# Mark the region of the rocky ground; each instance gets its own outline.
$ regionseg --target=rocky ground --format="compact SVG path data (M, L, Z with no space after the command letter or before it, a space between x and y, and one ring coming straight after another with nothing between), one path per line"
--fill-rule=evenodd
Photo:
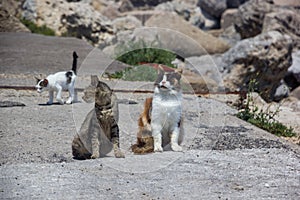
M80 161L72 159L71 148L71 143L77 128L80 127L77 114L88 107L81 99L83 94L81 89L78 93L78 102L72 105L44 105L48 97L46 93L38 94L33 90L0 89L0 101L10 101L22 103L26 106L0 107L1 117L0 135L1 139L0 173L1 179L0 188L1 198L6 199L46 198L53 199L95 198L116 199L189 199L193 198L214 199L263 199L267 198L282 199L295 199L299 196L300 160L299 154L300 150L299 146L284 140L259 129L235 117L236 110L219 101L204 96L200 97L189 94L184 94L184 116L185 136L182 153L168 151L141 156L132 154L129 147L136 141L137 120L145 98L152 93L136 93L132 91L151 91L152 83L138 82L111 81L105 80L113 88L117 90L120 113L119 119L121 147L127 157L123 159L115 159L112 154L95 160ZM50 44L47 49L54 54L56 59L47 56L42 52L35 52L36 61L27 58L25 54L32 53L18 48L10 51L19 54L20 58L14 62L5 62L14 66L3 69L1 76L1 86L34 86L34 72L51 70L38 62L56 62L60 56L53 51ZM77 84L79 88L83 88L89 84L89 73L102 72L110 62L98 51L91 51L84 60L80 60L80 64ZM70 60L66 59L57 66L59 70L63 70ZM63 44L71 49L77 44L75 39L72 44ZM227 96L214 97L226 102ZM46 44L49 37L42 38ZM10 54L6 54L5 59L9 59ZM33 37L27 36L29 42ZM34 37L38 43L39 37ZM17 73L23 71L28 73Z
M185 137L183 146L185 152L177 153L168 151L146 155L133 155L129 149L134 142L137 129L136 121L144 99L150 94L139 94L117 93L120 102L119 106L120 112L121 147L127 157L123 159L115 159L111 153L106 157L94 160L79 161L72 159L71 148L71 142L76 130L76 104L80 106L81 101L73 105L58 105L46 106L47 95L39 95L32 91L0 90L1 100L15 101L25 103L25 107L4 107L0 109L1 115L1 156L0 161L1 181L0 188L2 198L22 199L27 198L71 199L80 198L130 199L134 198L145 199L182 199L198 198L209 199L213 198L228 199L236 198L255 199L275 198L296 199L299 195L299 176L300 172L299 157L300 148L240 120L233 116L236 111L222 103L211 99L201 98L191 95L184 95ZM127 100L131 100L129 105Z
M0 199L140 199L298 199L300 195L300 149L299 145L300 89L300 71L299 30L300 18L298 1L266 0L224 0L220 1L202 0L163 0L155 1L115 0L49 1L24 0L0 2L0 174ZM71 142L85 115L94 105L82 101L83 89L90 84L90 74L99 75L105 72L111 73L124 69L127 65L111 60L123 42L136 42L141 39L148 43L159 42L159 48L170 50L185 58L185 63L178 63L184 67L183 79L197 92L209 91L209 94L184 94L183 107L185 134L182 152L167 151L145 155L133 155L129 147L136 141L137 120L145 98L151 96L153 86L151 82L131 82L102 79L114 89L119 100L119 120L121 149L125 152L125 159L115 159L112 153L99 159L80 161L72 159ZM259 81L258 92L267 91L266 95L259 96L254 102L261 108L275 109L281 104L281 110L277 119L285 124L294 128L298 136L288 141L253 126L235 117L237 110L229 106L235 103L237 91L244 90L253 77ZM71 68L71 55L74 50L79 55L78 64L78 75L76 84L78 101L71 105L45 105L48 97L47 93L37 94L33 89L36 76L44 77L57 71L67 70ZM52 37L33 34L18 20L23 17L38 25L46 25L55 31L57 36L74 36L82 40L66 37ZM223 95L225 89L231 91L232 95Z

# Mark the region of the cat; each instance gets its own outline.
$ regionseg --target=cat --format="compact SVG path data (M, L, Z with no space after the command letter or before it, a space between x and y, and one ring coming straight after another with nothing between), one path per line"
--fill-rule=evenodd
M113 149L116 158L124 158L125 156L123 152L121 151L119 141L118 113L118 104L116 96L106 83L99 81L97 77L98 83L94 88L95 104L94 109L91 110L86 117L80 129L79 133L74 138L72 144L72 153L75 159L94 159L98 158L102 155L106 155L108 153ZM94 85L96 75L91 77L92 83ZM90 91L92 87L88 87Z
M131 146L133 153L140 154L153 152L161 152L170 145L170 148L174 151L182 151L182 147L179 145L182 143L184 134L182 112L182 93L180 85L180 82L182 70L166 73L159 65L158 76L155 82L155 87L153 97L146 99L145 103L144 110L139 119L139 131L137 137L137 143Z
M49 105L53 104L53 102L54 90L57 94L56 95L56 99L60 104L64 104L64 102L61 96L62 91L67 89L69 93L69 97L66 103L69 104L73 103L75 98L75 83L76 75L77 63L77 59L78 57L76 52L74 50L73 55L73 59L72 70L59 72L49 75L46 79L42 79L36 78L37 80L37 85L34 87L36 88L38 93L42 93L44 91L49 91L49 101L46 103Z

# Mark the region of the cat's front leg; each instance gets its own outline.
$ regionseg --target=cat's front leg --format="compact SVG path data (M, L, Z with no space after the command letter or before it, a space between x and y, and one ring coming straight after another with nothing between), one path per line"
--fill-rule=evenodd
M94 141L92 138L92 154L91 159L95 159L100 157L99 148L100 150L99 144L100 146L98 139L94 139Z
M61 86L57 86L57 92L56 99L60 104L64 104L64 102L61 97L62 89L62 87Z
M66 104L71 104L73 102L74 98L74 88L70 88L69 91L69 97L67 101L66 100Z
M125 155L124 154L119 147L119 139L115 137L116 138L112 138L114 153L115 157L118 158L125 158Z
M161 129L153 128L151 129L153 130L152 134L154 142L154 151L157 152L163 152L162 143L162 136L160 130Z
M178 144L179 132L180 132L178 127L177 127L172 131L171 138L171 148L173 151L177 151L178 152L182 151L182 147L178 145L180 144Z
M54 93L53 95L54 91L49 91L49 101L46 103L49 105L53 104L53 99Z

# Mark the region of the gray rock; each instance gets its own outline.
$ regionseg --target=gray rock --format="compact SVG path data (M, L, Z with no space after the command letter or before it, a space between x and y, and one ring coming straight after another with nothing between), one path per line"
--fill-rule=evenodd
M222 14L221 21L221 28L225 30L227 28L233 25L234 25L235 19L236 19L238 10L236 9L228 9Z
M292 90L296 88L300 85L300 51L299 51L292 53L292 64L288 69L288 71L284 78L284 80L291 89Z
M280 9L278 11L266 14L264 18L262 32L266 32L274 30L274 31L278 31L282 33L288 34L293 40L294 44L294 48L300 48L300 29L296 27L300 27L300 11L295 9Z
M229 47L224 41L220 40L209 34L193 26L175 14L169 13L164 13L152 16L146 23L145 25L151 27L154 31L158 26L166 34L162 35L161 33L160 41L165 44L167 48L179 53L182 57L186 57L203 55L209 53L209 54L222 53L226 51ZM187 41L192 41L188 43Z
M227 8L226 0L199 0L198 2L198 6L202 9L201 10L205 12L209 15L215 18L220 18L222 14Z
M240 33L242 38L246 38L253 37L261 33L262 31L263 24L264 18L267 13L273 12L277 9L274 5L272 0L253 0L247 2L239 7L238 11L238 15L236 20L235 25L236 30Z
M136 17L132 16L121 17L116 19L112 22L112 24L116 30L116 31L125 30L133 30L142 26L141 20L140 22Z
M250 0L227 0L226 3L227 3L227 7L230 8L237 8L241 5Z
M243 40L238 43L223 55L222 62L224 69L224 79L225 85L228 89L233 90L239 89L246 90L251 79L257 79L258 84L256 89L260 92L264 100L268 101L272 101L277 87L285 75L292 62L292 41L290 37L275 31L265 33L252 38Z
M201 11L199 7L196 7L196 5L191 4L184 1L176 0L168 2L167 2L160 4L154 8L158 11L170 12L174 12L176 13L184 19L189 22L193 25L198 27L200 28L204 28L205 26L205 18Z
M57 35L62 35L71 36L83 39L88 41L92 43L96 46L103 46L113 43L115 31L112 25L110 20L97 11L87 2L71 2L50 0L46 1L26 0L23 5L23 16L32 21L38 25L45 25L50 28L54 30Z
M281 81L279 86L277 87L273 96L273 100L277 102L278 102L285 98L289 96L290 92L289 87L282 81Z

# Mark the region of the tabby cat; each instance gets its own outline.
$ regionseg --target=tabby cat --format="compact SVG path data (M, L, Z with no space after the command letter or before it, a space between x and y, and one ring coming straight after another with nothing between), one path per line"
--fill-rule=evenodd
M180 145L182 142L184 133L182 115L182 94L180 84L182 70L178 70L173 72L167 73L159 66L158 76L155 82L155 86L153 98L146 99L144 110L139 119L139 131L137 137L137 143L132 146L132 151L137 154L149 153L154 151L158 152L162 152L164 148L170 147L173 151L182 151L182 147Z
M117 123L118 121L118 105L116 96L106 83L99 81L97 77L98 83L94 89L95 101L95 105L94 109L89 112L84 121L80 129L79 134L77 134L73 140L72 145L72 153L75 159L87 159L91 158L93 159L98 158L102 155L109 153L113 148L115 157L120 158L126 157L119 147L119 128ZM95 75L92 78L92 83L95 82Z

